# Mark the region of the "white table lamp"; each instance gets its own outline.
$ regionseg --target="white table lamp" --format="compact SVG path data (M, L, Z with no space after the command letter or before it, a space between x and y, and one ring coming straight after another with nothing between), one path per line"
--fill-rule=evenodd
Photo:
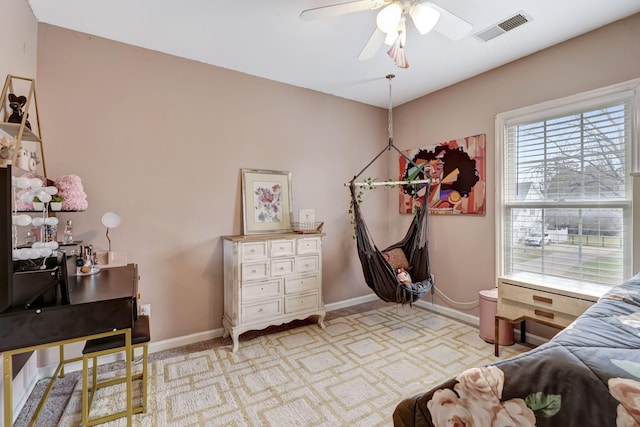
M109 211L105 213L102 217L102 223L106 228L106 235L109 245L108 249L106 263L104 258L99 255L103 254L98 254L99 259L102 258L101 264L111 266L122 265L126 265L126 252L113 252L111 245L111 240L109 236L109 229L116 228L121 225L122 219L118 213Z

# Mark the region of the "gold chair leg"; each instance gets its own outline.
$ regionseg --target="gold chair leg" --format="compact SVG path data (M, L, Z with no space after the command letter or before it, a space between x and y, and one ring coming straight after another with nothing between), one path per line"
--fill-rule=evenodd
M3 356L3 382L4 404L4 424L10 427L13 423L12 393L12 355L5 353Z
M146 412L148 401L148 388L147 384L148 368L148 343L135 345L131 344L130 337L126 337L125 346L118 349L121 353L124 349L126 367L125 370L125 376L109 380L98 382L97 376L98 366L97 358L102 356L119 352L117 351L103 351L85 354L83 360L83 413L82 426L91 426L120 418L126 416L128 426L132 426L132 418L133 414L142 413ZM126 410L116 413L92 419L90 420L91 408L96 391L101 388L124 382L126 386L127 405ZM142 347L142 365L141 373L133 375L133 361L135 357L135 352L137 347ZM141 387L141 402L134 407L133 402L133 380L142 380ZM92 385L88 388L88 371L86 363L89 356L93 360Z
M126 379L127 401L127 425L130 427L132 426L132 399L133 401L132 392L132 353L133 351L131 341L131 329L127 329L125 333L126 357Z
M82 425L87 427L88 423L88 417L89 413L88 398L88 358L85 356L83 359L82 390Z
M59 345L59 360L61 361L65 360L64 355L64 344L60 344L62 345ZM64 369L64 363L60 372L59 378L64 378L65 374Z
M142 384L141 388L142 392L142 413L146 413L147 409L148 384L148 345L146 342L143 346L143 354L142 379L141 377Z

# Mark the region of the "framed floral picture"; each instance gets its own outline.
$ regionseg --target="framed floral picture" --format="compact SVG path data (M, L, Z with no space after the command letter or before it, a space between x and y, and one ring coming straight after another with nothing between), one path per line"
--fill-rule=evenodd
M244 234L250 234L291 231L292 205L291 182L291 173L286 171L261 170L257 169L242 169L242 185L243 219Z

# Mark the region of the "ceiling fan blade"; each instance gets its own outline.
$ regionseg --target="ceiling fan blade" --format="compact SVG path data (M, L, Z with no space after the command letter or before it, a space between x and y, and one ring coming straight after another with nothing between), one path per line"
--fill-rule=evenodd
M391 0L359 0L350 2L309 9L305 10L301 12L300 17L305 21L341 15L366 10L371 10L379 8L387 4L391 3Z
M460 40L467 36L471 31L473 27L470 23L433 3L429 1L429 5L440 12L440 17L434 28L434 29L448 38L454 41Z
M377 52L383 44L385 40L386 34L377 28L375 30L362 50L358 58L360 60L366 60L372 58Z

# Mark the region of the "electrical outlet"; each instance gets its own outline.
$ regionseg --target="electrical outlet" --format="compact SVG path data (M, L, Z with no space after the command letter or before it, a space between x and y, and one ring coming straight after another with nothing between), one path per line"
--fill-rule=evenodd
M151 315L151 305L149 304L144 304L140 306L140 311L139 313L140 315L149 316Z

